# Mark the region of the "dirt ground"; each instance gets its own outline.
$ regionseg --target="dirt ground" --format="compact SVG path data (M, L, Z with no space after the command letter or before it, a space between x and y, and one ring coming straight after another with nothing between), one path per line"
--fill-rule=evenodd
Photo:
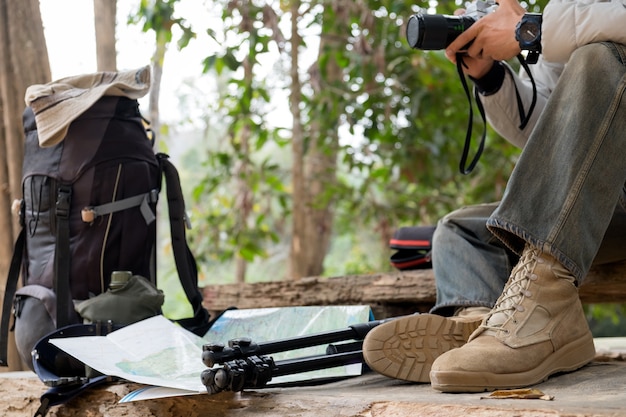
M148 417L152 416L167 417L243 417L258 416L321 417L331 416L352 417L438 417L446 416L499 417L609 417L626 416L626 363L621 360L607 362L597 361L576 372L556 376L536 387L554 400L488 399L486 394L444 394L436 392L428 384L412 384L390 379L370 372L361 376L318 386L281 388L276 387L244 391L240 393L224 392L214 395L202 394L180 397L150 400L118 404L124 395L142 386L134 383L115 383L92 389L63 405L52 407L47 415L53 417ZM33 373L20 372L0 375L0 417L33 416L39 406L39 397L46 388Z

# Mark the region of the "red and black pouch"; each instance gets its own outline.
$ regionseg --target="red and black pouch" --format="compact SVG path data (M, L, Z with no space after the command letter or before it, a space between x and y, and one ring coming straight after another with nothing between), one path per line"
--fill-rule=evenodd
M396 268L401 270L427 269L432 268L431 256L432 246L432 237L436 226L416 226L414 227L400 227L394 234L390 240L389 245L391 249L397 251L390 256L390 263Z

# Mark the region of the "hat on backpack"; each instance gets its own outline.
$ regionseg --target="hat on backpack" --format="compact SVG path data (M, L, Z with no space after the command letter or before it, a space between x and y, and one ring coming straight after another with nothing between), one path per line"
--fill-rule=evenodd
M103 96L122 96L132 99L137 99L144 96L150 89L150 66L145 66L139 69L116 72L100 72L69 77L46 84L31 85L26 91L25 98L26 104L31 107L34 113L38 131L40 146L45 147L56 145L65 138L69 125Z

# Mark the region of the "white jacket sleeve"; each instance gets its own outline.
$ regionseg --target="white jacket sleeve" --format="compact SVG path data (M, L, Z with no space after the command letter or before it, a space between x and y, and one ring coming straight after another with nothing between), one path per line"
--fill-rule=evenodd
M537 103L529 123L523 130L518 129L520 125L516 87L525 111L529 108L532 98L532 88L529 78L522 69L519 75L508 70L501 88L494 94L480 97L485 109L489 123L499 134L518 147L524 146L563 70L573 51L579 47L595 42L610 41L626 44L626 31L624 27L626 20L626 0L551 0L544 10L542 28L542 53L537 64L530 66L537 88Z
M502 64L506 66L505 77L502 85L496 93L485 96L479 95L489 123L499 134L514 145L521 148L525 145L549 97L561 74L564 65L547 62L540 57L537 64L529 66L537 87L537 97L535 107L527 125L522 131L519 127L521 123L517 95L519 94L523 107L523 113L528 113L532 101L533 93L531 81L523 68L518 76L507 63Z
M578 47L595 42L610 41L626 44L626 31L624 27L626 20L626 0L551 0L545 8L543 13L542 34L542 52L545 59L552 62L567 62L572 52Z

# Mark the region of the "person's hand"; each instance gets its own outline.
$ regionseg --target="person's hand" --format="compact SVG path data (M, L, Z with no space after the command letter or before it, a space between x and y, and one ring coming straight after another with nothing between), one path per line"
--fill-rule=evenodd
M462 69L464 73L475 79L479 79L486 75L490 70L492 68L495 61L490 58L474 58L467 56L462 56Z
M499 6L495 11L479 19L453 41L446 49L446 57L455 64L457 53L462 53L466 73L476 78L480 78L490 69L494 61L507 60L519 54L521 50L518 43L515 39L515 28L525 12L524 8L515 0L499 0Z
M494 60L490 58L474 58L467 55L463 52L461 52L463 61L462 68L463 72L468 75L472 77L477 79L481 78L486 74L487 74L493 65ZM455 16L459 16L466 13L466 9L457 9L454 13ZM452 62L456 63L456 54Z

